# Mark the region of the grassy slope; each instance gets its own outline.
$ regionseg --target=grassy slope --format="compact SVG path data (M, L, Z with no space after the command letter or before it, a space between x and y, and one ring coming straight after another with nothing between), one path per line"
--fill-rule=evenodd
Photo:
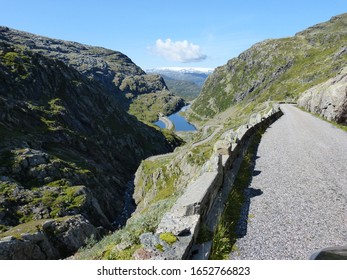
M345 47L347 42L347 13L330 21L316 26L302 32L293 37L266 41L256 44L237 58L232 59L225 65L216 69L206 82L201 94L192 106L193 111L203 117L211 117L225 110L234 104L242 101L246 103L252 100L259 102L270 100L277 100L296 99L303 91L336 75L342 67L346 65L347 59Z

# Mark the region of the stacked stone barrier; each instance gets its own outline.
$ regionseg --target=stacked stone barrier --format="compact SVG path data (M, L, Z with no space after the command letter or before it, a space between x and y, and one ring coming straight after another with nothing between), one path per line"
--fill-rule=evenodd
M236 131L230 131L222 135L221 139L215 143L213 153L209 161L207 161L201 169L201 174L194 182L188 185L184 193L176 202L170 211L165 214L155 232L153 233L145 233L140 236L140 240L143 246L134 256L139 259L165 259L169 260L190 259L207 259L211 246L211 242L203 244L194 245L202 222L213 232L218 222L220 215L223 210L226 199L231 190L232 186L245 152L253 135L262 128L266 128L279 118L283 114L277 104L263 115L259 113L251 116L248 124L240 126ZM170 241L167 240L167 236L170 236Z

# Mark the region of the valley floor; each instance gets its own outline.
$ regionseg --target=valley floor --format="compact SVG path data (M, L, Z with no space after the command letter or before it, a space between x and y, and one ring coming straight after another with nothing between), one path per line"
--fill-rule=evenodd
M347 229L346 225L347 217L347 133L334 127L330 124L289 105L282 105L283 116L269 128L264 135L259 146L252 181L249 188L245 190L246 200L243 211L243 216L238 225L238 233L239 237L230 256L230 259L306 259L314 252L325 247L340 246L346 246L347 238Z

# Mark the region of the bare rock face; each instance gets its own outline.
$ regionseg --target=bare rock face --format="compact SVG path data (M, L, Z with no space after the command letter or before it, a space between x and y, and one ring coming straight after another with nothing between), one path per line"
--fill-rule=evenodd
M80 215L58 219L53 219L37 221L30 226L25 226L21 225L12 229L13 236L7 236L1 239L0 240L0 259L5 260L13 260L36 259L36 260L65 258L74 252L79 248L84 245L87 239L93 237L98 238L100 231L81 215Z
M341 123L347 124L347 68L344 68L338 76L316 86L311 88L302 94L298 101L298 105L313 113L319 114L321 116L329 120L335 121Z

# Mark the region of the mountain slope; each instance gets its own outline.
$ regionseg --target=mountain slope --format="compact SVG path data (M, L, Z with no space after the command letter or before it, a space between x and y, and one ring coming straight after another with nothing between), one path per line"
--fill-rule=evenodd
M234 104L242 102L246 103L254 100L258 103L270 100L290 100L295 99L304 91L336 75L347 62L347 13L332 18L329 22L316 25L289 38L269 40L256 44L235 58L229 60L227 64L217 68L207 80L200 95L192 106L193 112L203 117L211 117L225 110Z
M154 154L170 152L173 148L159 131L144 124L125 112L119 105L114 95L98 82L87 78L72 67L67 66L60 60L52 59L27 49L0 41L0 225L1 237L6 236L6 229L35 220L73 216L81 213L96 227L101 226L109 230L122 210L125 188L142 159Z
M159 68L147 69L145 73L156 74L161 75L164 79L166 84L172 93L173 92L176 96L179 96L185 100L190 101L196 98L199 94L201 90L203 85L207 78L213 71L213 69L207 68L188 68L170 67L165 68Z
M186 101L191 101L196 98L199 94L202 88L202 87L191 81L179 80L174 79L164 75L161 76L164 78L165 82L172 93L173 93L177 96L179 96L185 100Z
M85 45L79 43L66 41L44 37L4 27L0 27L0 40L13 44L24 46L32 51L54 59L57 59L74 68L89 79L98 81L102 83L104 87L113 92L122 106L128 111L130 105L135 101L141 105L143 96L149 94L152 103L158 103L158 107L167 108L168 112L162 112L166 114L176 110L183 105L183 101L179 98L170 93L163 79L158 75L147 75L141 68L136 65L125 55L119 52L100 47L96 47ZM156 98L163 96L167 104L162 104L163 98ZM152 112L156 119L159 112ZM132 110L132 114L136 115L136 111Z

